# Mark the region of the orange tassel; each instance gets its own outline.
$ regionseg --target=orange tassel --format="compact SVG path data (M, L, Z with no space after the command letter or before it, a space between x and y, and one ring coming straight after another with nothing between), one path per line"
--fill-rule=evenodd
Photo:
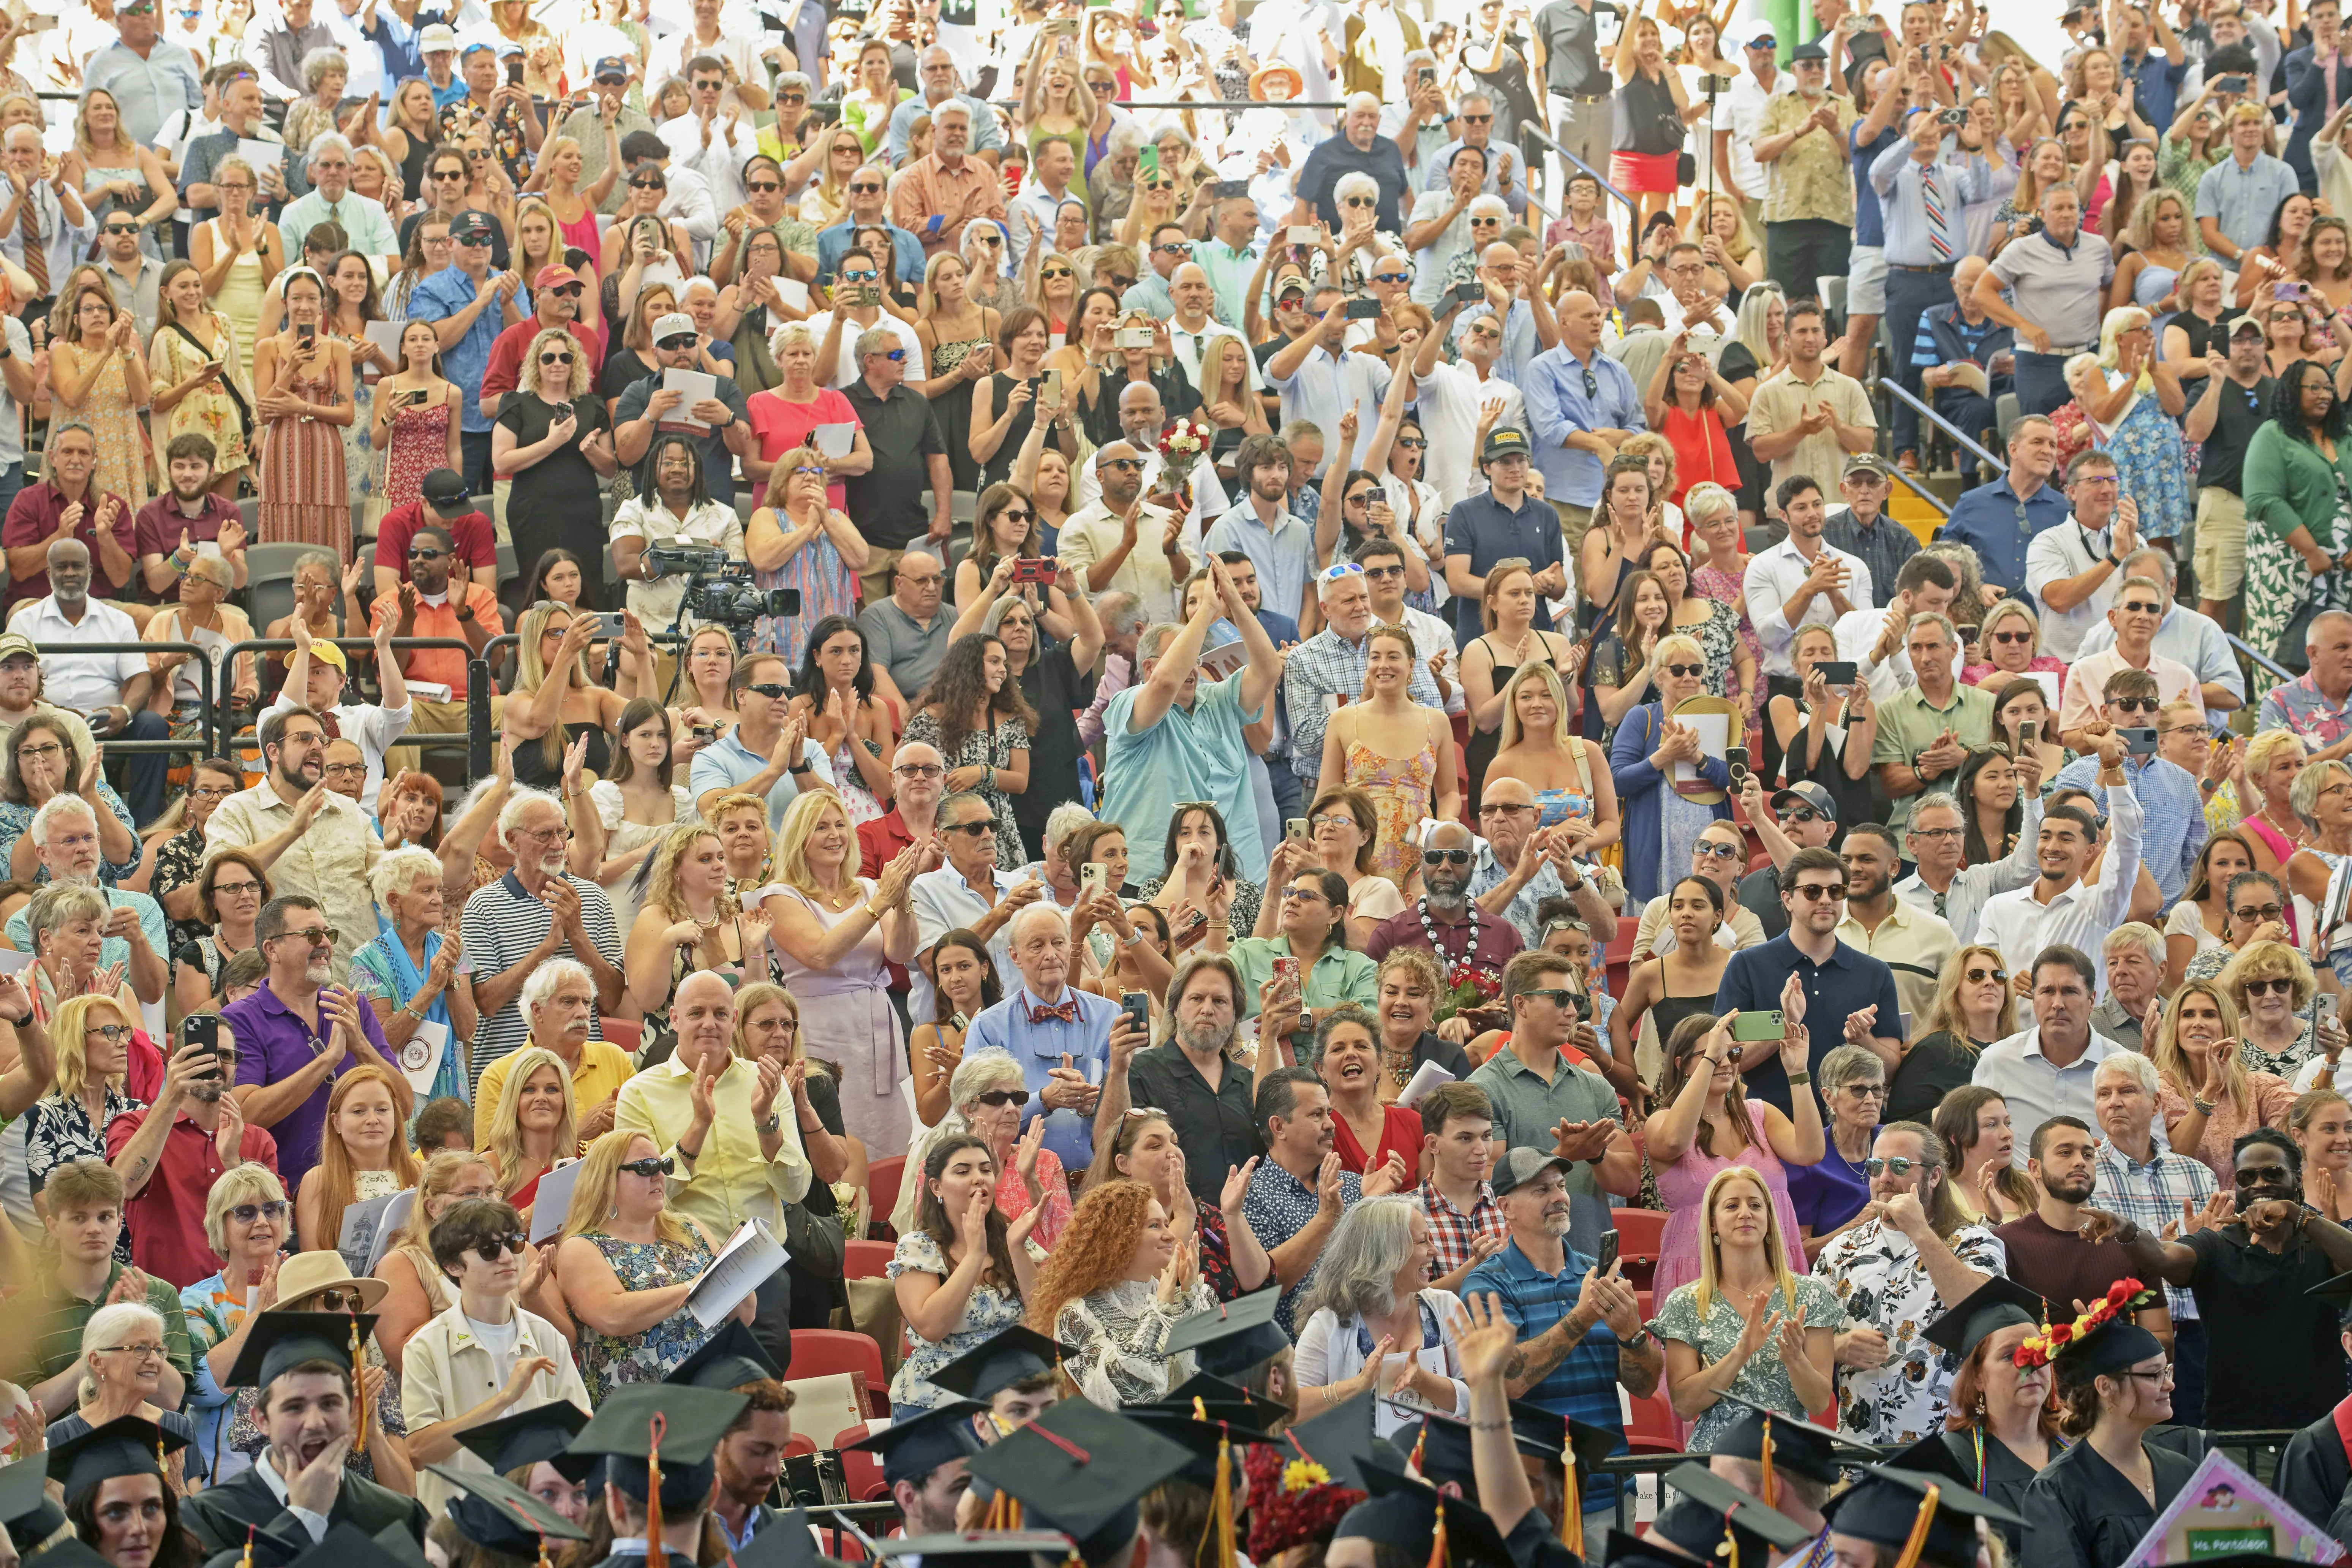
M552 1568L545 1538L542 1534L540 1538L536 1568Z
M1209 1545L1211 1568L1235 1568L1235 1544L1232 1489L1232 1459L1230 1440L1221 1437L1217 1458L1212 1512L1204 1544ZM1200 1562L1200 1552L1195 1552L1195 1563Z
M1580 1496L1572 1439L1563 1458L1563 1503L1559 1532L1559 1542L1580 1558L1585 1555L1585 1549Z
M240 1562L239 1568L253 1568L253 1542L256 1527L248 1525L247 1534Z
M1767 1415L1762 1419L1759 1450L1760 1480L1759 1485L1759 1499L1767 1508L1778 1508L1778 1486L1774 1472L1774 1447L1770 1415Z
M666 1431L666 1417L657 1411L650 1417L647 1459L646 1538L648 1562L654 1564L667 1564L667 1550L662 1541L663 1517L660 1493L662 1481L658 1454L659 1444Z
M1411 1463L1416 1474L1422 1473L1423 1457L1428 1431L1428 1422L1425 1420L1421 1423L1414 1447L1411 1456Z
M366 1454L367 1436L368 1402L363 1393L363 1344L359 1325L355 1317L352 1320L350 1341L355 1413L353 1455Z
M1915 1568L1925 1547L1939 1499L1940 1487L1930 1483L1913 1525L1894 1568Z
M1427 1560L1426 1568L1445 1568L1448 1549L1446 1522L1444 1509L1441 1503L1430 1554Z

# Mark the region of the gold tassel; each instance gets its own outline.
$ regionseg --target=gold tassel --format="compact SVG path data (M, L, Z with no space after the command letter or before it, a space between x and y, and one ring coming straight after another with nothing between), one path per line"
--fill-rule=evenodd
M1444 1568L1447 1561L1447 1527L1442 1500L1438 1507L1438 1515L1430 1554L1426 1563L1426 1568Z
M249 1524L246 1542L238 1568L253 1568L253 1542L256 1527Z
M367 1445L368 1403L363 1391L363 1343L357 1318L351 1321L350 1346L355 1413L352 1453L356 1456L365 1456Z
M1213 1568L1235 1568L1235 1544L1232 1489L1232 1459L1229 1437L1221 1437L1217 1457L1210 1530L1213 1551L1212 1558Z
M1410 1461L1415 1474L1423 1473L1423 1465L1429 1424L1427 1420L1423 1420L1421 1424Z
M1561 1544L1580 1558L1585 1555L1585 1550L1580 1496L1572 1437L1563 1457L1563 1498L1562 1515L1559 1528L1559 1539Z
M646 1536L648 1563L658 1568L667 1563L668 1551L662 1541L663 1517L660 1493L662 1483L658 1449L661 1439L666 1431L666 1417L657 1411L649 1420L647 1463Z
M545 1536L540 1535L536 1568L551 1568L551 1564Z
M1778 1485L1774 1472L1774 1443L1771 1427L1771 1416L1767 1415L1762 1417L1759 1447L1759 1465L1760 1470L1759 1499L1767 1508L1778 1508Z
M1927 1489L1925 1499L1917 1513L1913 1526L1898 1557L1894 1568L1915 1568L1924 1549L1939 1500L1940 1488L1931 1482Z

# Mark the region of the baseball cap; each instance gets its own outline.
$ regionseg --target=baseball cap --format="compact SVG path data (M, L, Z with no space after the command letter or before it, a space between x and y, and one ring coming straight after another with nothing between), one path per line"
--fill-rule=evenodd
M1802 780L1774 793L1769 798L1769 804L1776 812L1793 807L1811 808L1826 819L1833 822L1837 820L1837 813L1832 799L1823 785L1811 780Z
M16 655L23 655L37 659L40 657L37 645L25 634L11 632L0 633L0 660Z
M629 79L631 67L628 60L621 57L603 57L596 61L592 74L597 81L625 82Z
M542 290L570 283L582 281L571 268L561 263L551 263L541 267L532 279L532 288L536 290Z
M314 638L311 644L310 653L313 659L331 667L340 672L347 673L347 663L341 649L333 642Z
M2241 315L2232 325L2230 335L2233 339L2242 335L2262 336L2263 330L2261 322L2250 315Z
M698 332L693 318L680 311L673 311L657 318L653 326L652 342L657 346L669 338L679 335L694 336Z
M1522 1145L1511 1149L1492 1169L1489 1179L1494 1195L1500 1197L1536 1180L1547 1170L1557 1169L1565 1176L1574 1169L1575 1161L1548 1153L1531 1146Z
M487 242L492 237L493 228L488 216L478 211L468 210L459 215L450 226L450 237L453 243Z
M524 51L521 44L515 40L501 38L495 45L496 53L501 58L522 55Z
M495 52L489 43L478 40L466 44L461 52L461 57L469 57L476 52Z
M444 511L467 502L470 493L464 479L453 469L443 468L431 470L422 481L421 491L424 500L436 510Z
M1749 48L1769 47L1777 48L1777 37L1771 28L1766 27L1751 35L1746 41L1744 47Z
M1514 427L1502 427L1490 432L1480 457L1482 464L1510 455L1531 456L1531 448L1524 433Z
M435 24L426 26L419 33L419 53L429 53L440 51L453 51L458 47L455 30L446 24Z
M1866 452L1849 457L1843 465L1843 476L1849 477L1866 472L1882 479L1891 478L1891 469L1885 460L1875 453Z

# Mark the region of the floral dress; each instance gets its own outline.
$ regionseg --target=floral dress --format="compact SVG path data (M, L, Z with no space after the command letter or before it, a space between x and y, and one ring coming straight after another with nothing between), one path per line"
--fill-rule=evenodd
M1049 1251L1073 1216L1074 1208L1064 1166L1052 1150L1039 1150L1034 1173L1042 1193L1037 1207L1042 1211L1029 1239L1041 1248ZM1032 1207L1027 1187L1012 1159L1005 1160L995 1191L995 1207L1010 1224Z
M1736 619L1738 637L1747 649L1759 674L1755 690L1747 694L1748 705L1747 730L1752 733L1760 732L1764 688L1761 673L1765 661L1765 653L1748 616L1738 606L1745 588L1742 582L1708 564L1696 567L1691 573L1691 592L1700 596L1711 599L1731 610Z
M993 719L988 731L967 731L953 753L943 744L940 721L929 710L916 711L906 728L902 743L925 742L941 751L948 770L969 766L1009 768L1014 751L1027 748L1029 737L1022 724ZM971 791L990 802L994 816L997 863L1000 869L1015 872L1025 863L1023 840L1009 796L998 790L982 786Z
M1377 825L1377 838L1371 869L1403 890L1417 867L1420 848L1414 833L1418 824L1431 814L1436 755L1434 746L1425 742L1412 758L1395 758L1378 752L1358 742L1346 747L1344 775L1347 784L1363 791L1372 801Z
M189 391L165 416L156 437L163 447L183 433L200 433L214 442L216 473L227 474L248 464L246 413L254 402L247 376L247 356L238 342L235 326L226 315L211 314L213 331L210 345L201 349L185 333L195 332L159 322L152 336L150 355L151 379L156 386L175 385L186 380L210 360L219 360L224 367L220 378Z
M1055 1318L1055 1339L1076 1350L1062 1364L1086 1398L1107 1410L1159 1400L1194 1374L1197 1358L1190 1352L1169 1355L1166 1342L1181 1321L1217 1304L1206 1281L1196 1280L1189 1291L1171 1303L1159 1300L1156 1280L1123 1280L1063 1307Z
M383 477L377 499L387 510L420 500L423 478L433 470L446 466L447 431L454 406L446 402L425 406L404 406L394 410L391 439L383 456Z
M1745 1324L1738 1310L1718 1291L1703 1320L1697 1309L1696 1283L1675 1289L1648 1327L1659 1339L1681 1342L1696 1350L1703 1363L1710 1364L1726 1357L1738 1343ZM1750 1357L1727 1392L1787 1415L1801 1418L1807 1415L1775 1346ZM1823 1280L1801 1274L1793 1277L1796 1300L1792 1307L1776 1284L1764 1305L1768 1316L1803 1308L1808 1328L1843 1329L1846 1316L1834 1290ZM1683 1446L1690 1452L1703 1454L1745 1414L1744 1406L1721 1399L1692 1423Z
M52 1094L35 1102L23 1116L27 1173L32 1193L39 1194L48 1175L62 1165L83 1160L107 1161L105 1128L119 1115L145 1109L145 1103L131 1098L109 1083L105 1090L102 1111L94 1125L81 1100ZM114 1246L115 1258L127 1268L133 1264L129 1225L119 1227Z
M160 903L168 894L195 883L200 876L205 844L201 828L192 826L157 846L149 892ZM166 916L167 931L174 952L182 945L210 934L210 929L200 919L180 920Z
M349 504L356 508L370 500L378 489L378 469L383 456L375 451L369 437L373 418L373 379L357 363L369 345L363 335L357 338L337 331L330 335L352 351L353 361L353 419L341 430Z
M2193 512L2190 477L2181 430L2149 392L2136 395L2117 426L2102 440L2094 426L2093 440L2116 462L2123 492L2137 501L2140 533L2150 539L2174 539L2188 524ZM2113 385L2121 373L2108 373Z
M1739 646L1740 618L1711 595L1701 595L1708 600L1711 611L1706 620L1695 626L1675 628L1681 634L1696 637L1706 660L1706 690L1738 701L1744 699L1752 712L1757 704L1757 694L1735 692L1736 670L1733 660ZM1760 691L1760 678L1756 683Z
M592 1404L601 1403L616 1386L656 1383L700 1347L711 1331L683 1306L670 1317L636 1334L623 1338L602 1334L583 1321L577 1324L576 1360ZM710 1265L714 1256L698 1234L689 1227L690 1241L683 1245L666 1241L638 1244L599 1232L584 1236L605 1259L625 1292L658 1289L693 1279Z
M138 411L130 404L124 363L112 351L101 351L103 357L81 405L72 410L58 403L56 420L74 419L90 426L98 449L89 488L97 493L117 495L135 512L152 494L149 480L150 466ZM52 345L52 353L69 359L77 374L86 374L94 356L74 342L59 342Z
M889 1391L895 1418L903 1419L956 1397L929 1382L929 1375L1021 1320L1024 1309L1018 1296L984 1279L971 1290L961 1324L939 1343L908 1331L908 1353L893 1378ZM945 1279L954 1269L939 1243L925 1231L915 1230L900 1236L887 1274L894 1281L908 1272L928 1273Z

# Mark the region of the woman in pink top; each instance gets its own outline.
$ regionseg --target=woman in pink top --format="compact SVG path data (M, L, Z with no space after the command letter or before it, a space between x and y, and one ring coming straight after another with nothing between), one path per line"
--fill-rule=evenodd
M747 399L752 431L759 443L759 456L745 465L753 480L753 507L763 505L770 470L782 454L804 444L823 447L813 436L818 426L847 424L853 428L850 448L845 455L825 458L828 505L837 510L845 507L844 476L868 472L873 461L870 445L852 407L842 392L819 386L815 376L816 343L805 325L791 321L776 330L771 350L783 378L780 384Z
M2242 771L2234 782L2240 809L2245 813L2239 827L2253 840L2254 869L2283 877L2283 868L2305 844L2306 830L2290 804L2291 790L2305 762L2306 749L2301 739L2290 731L2274 729L2257 733L2246 746ZM2291 911L2287 925L2292 936L2295 929Z
M1696 1014L1676 1025L1666 1044L1667 1069L1656 1109L1645 1123L1645 1146L1660 1196L1669 1210L1653 1284L1654 1300L1664 1301L1676 1289L1699 1278L1702 1203L1708 1183L1727 1165L1745 1165L1756 1171L1769 1193L1791 1271L1809 1269L1783 1168L1785 1163L1810 1166L1823 1158L1827 1147L1818 1099L1809 1082L1793 1086L1794 1117L1761 1100L1746 1098L1738 1072L1743 1058L1782 1052L1800 1064L1809 1059L1802 987L1792 974L1782 996L1787 1041L1733 1044L1727 1021Z
M2147 1052L2160 1081L2156 1101L2172 1149L2200 1161L2220 1175L2232 1173L2233 1143L2240 1135L2259 1127L2281 1128L2295 1097L2286 1079L2268 1070L2251 1070L2238 1041L2242 1011L2230 1000L2224 979L2189 979L2166 1005ZM2292 951L2274 942L2231 965L2286 970L2280 959L2300 963ZM2275 984L2296 987L2294 1001L2306 1000L2315 988L2307 965L2276 977ZM2273 985L2273 976L2266 973L2258 984Z

